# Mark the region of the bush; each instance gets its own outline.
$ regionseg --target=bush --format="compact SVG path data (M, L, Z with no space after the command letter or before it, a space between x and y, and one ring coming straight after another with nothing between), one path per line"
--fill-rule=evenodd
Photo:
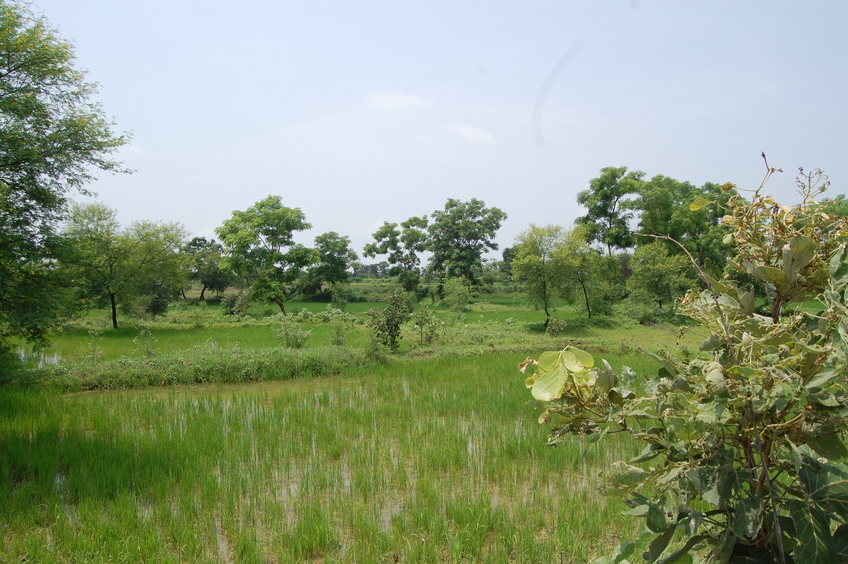
M398 348L401 337L401 329L403 325L410 317L412 309L406 300L404 293L397 289L388 296L386 309L380 310L373 309L368 311L369 319L368 324L372 332L372 340L386 347L392 352Z
M292 349L302 349L313 332L304 329L299 325L292 315L278 314L273 318L281 323L273 328L276 338L287 348Z
M231 315L239 317L243 317L247 316L247 312L253 302L253 296L252 291L248 289L243 289L234 294L225 295L221 300L221 310L224 315Z

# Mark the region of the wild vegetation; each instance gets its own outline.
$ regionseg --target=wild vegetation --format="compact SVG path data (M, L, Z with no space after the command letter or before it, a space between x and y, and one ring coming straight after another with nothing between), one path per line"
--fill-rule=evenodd
M110 155L125 142L90 99L95 89L75 67L72 47L24 5L0 0L0 524L0 560L50 562L475 562L626 561L639 551L649 562L833 562L848 559L848 523L845 458L848 267L844 197L813 201L829 184L822 171L800 172L801 205L785 207L756 190L748 202L733 184L696 186L667 177L607 166L576 199L588 212L572 227L531 225L498 259L488 258L506 213L479 200L448 199L443 209L378 228L363 256L384 261L363 265L347 236L331 231L317 236L313 248L295 242L295 234L311 227L303 212L273 194L225 220L216 230L219 241L190 236L181 225L146 221L120 226L116 211L101 204L75 205L70 198L97 171L122 172ZM547 449L513 365L544 349L526 383L542 411L541 422L555 424ZM624 495L630 515L645 518L647 532L595 489L595 476L611 469L609 492ZM676 332L679 323L692 325L692 333Z

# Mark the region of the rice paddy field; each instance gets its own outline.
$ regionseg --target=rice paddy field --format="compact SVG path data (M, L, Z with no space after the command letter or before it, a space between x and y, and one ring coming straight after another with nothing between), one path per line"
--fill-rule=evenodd
M538 414L516 365L529 355L567 344L568 336L555 340L536 334L537 343L518 342L514 347L490 346L489 337L508 334L515 322L481 318L474 310L468 315L491 334L471 340L486 353L417 356L407 335L407 351L384 364L371 363L323 376L236 384L172 385L134 389L78 392L54 386L0 385L0 562L346 562L586 562L639 532L619 500L599 494L600 476L612 461L635 456L637 447L615 436L595 445L576 438L558 447L545 446L548 429L537 424ZM127 354L139 328L128 329L123 341L115 334L89 334L84 327L56 341L62 358L87 355L98 338L103 357ZM579 338L598 343L613 366L629 365L640 372L655 369L628 346L610 347L623 336L613 331L605 339L584 332ZM170 332L228 343L225 333L201 335L211 327L188 323L182 328L152 327L160 355L179 354ZM250 338L242 345L273 346L273 334L251 325L269 344ZM660 332L633 337L652 342L673 339ZM216 354L227 354L231 345L221 344ZM455 331L475 333L462 322ZM322 338L307 346L320 348Z

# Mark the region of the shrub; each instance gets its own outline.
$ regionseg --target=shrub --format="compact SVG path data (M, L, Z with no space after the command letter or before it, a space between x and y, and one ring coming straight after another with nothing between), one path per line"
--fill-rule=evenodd
M272 328L277 338L286 348L293 349L302 349L313 332L303 329L295 320L293 315L278 314L273 318L280 323Z
M253 296L252 291L248 289L243 289L234 294L225 295L221 300L221 310L224 315L231 315L239 317L243 317L247 316L247 311L253 302Z
M387 297L387 306L382 310L373 309L368 311L369 318L368 325L372 331L373 341L387 347L391 352L398 348L401 337L401 329L403 325L410 317L412 310L402 291L396 290Z
M624 497L631 514L645 519L648 532L634 542L627 541L597 563L623 562L638 550L648 562L694 562L691 553L702 549L711 562L844 562L848 543L848 464L839 461L848 457L843 438L848 430L848 384L844 377L848 363L848 230L845 219L827 215L813 203L814 190L807 186L800 206L786 207L757 191L749 203L736 194L729 199L723 223L731 227L738 254L729 263L758 280L768 290L771 316L757 314L755 293L722 276L720 272L696 267L706 289L686 295L680 309L711 333L700 349L709 354L685 360L643 352L661 365L656 376L640 383L628 368L616 375L605 360L597 366L592 355L575 348L545 352L536 360L528 359L520 368L536 367L526 383L544 411L539 421L553 424L550 441L555 443L572 433L599 439L609 432L624 431L646 445L639 457L614 463L607 480L607 492ZM825 309L814 314L784 306L817 296ZM710 203L696 200L693 210Z

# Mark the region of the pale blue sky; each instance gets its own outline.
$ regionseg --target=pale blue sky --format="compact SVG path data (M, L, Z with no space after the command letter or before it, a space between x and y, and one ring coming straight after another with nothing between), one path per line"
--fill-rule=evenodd
M571 225L582 212L574 198L604 166L623 166L701 184L709 181L755 188L765 172L760 153L787 172L772 179L768 190L791 203L796 168L823 168L834 182L828 196L846 192L848 165L848 2L834 1L475 1L59 0L36 0L35 5L76 47L78 62L100 86L98 99L134 141L120 154L135 175L101 178L91 186L124 223L139 219L179 221L194 235L209 236L234 209L244 209L269 194L280 194L286 206L301 208L314 228L300 239L306 243L327 230L350 236L357 253L384 220L398 222L442 208L447 198L479 198L509 214L497 240L503 248L531 223ZM533 116L547 79L566 54L573 55L548 91L537 120Z

